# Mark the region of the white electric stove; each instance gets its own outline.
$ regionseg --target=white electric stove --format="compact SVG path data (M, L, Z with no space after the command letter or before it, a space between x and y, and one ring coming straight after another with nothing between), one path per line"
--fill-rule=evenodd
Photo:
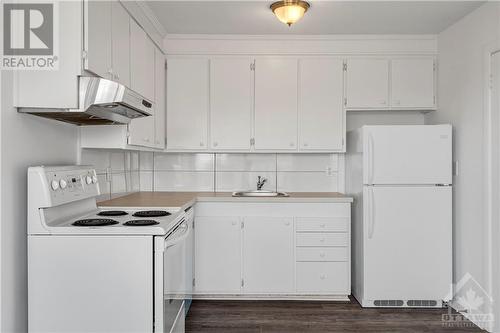
M191 299L193 266L193 210L180 211L159 207L149 209L128 207L103 209L96 206L96 198L100 193L95 170L89 166L75 166L45 167L29 167L28 174L28 243L29 332L180 332L184 331L185 300Z

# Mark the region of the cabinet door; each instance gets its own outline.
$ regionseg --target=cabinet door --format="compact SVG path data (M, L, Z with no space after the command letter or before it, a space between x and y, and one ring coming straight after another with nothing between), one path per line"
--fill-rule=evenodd
M111 29L111 1L93 1L89 0L84 3L85 13L85 48L86 52L85 65L85 69L97 75L107 79L113 79L112 70L112 62L111 46L112 42Z
M260 217L244 217L243 246L243 261L244 293L290 293L294 291L294 263L293 224L292 218Z
M392 60L391 74L392 82L392 108L435 108L434 59L430 58L417 58L415 59L396 59Z
M241 223L239 217L196 217L195 224L195 293L235 294L241 292Z
M389 61L386 59L351 59L347 61L346 88L347 108L352 109L387 109L389 105L388 101L389 91Z
M130 87L130 18L127 12L120 2L114 1L111 8L112 15L111 18L112 40L112 60L113 76L115 80L128 87Z
M211 149L216 150L250 150L251 128L251 117L253 98L253 72L250 67L251 63L251 59L239 58L225 58L223 59L211 59L210 64L210 115L211 137Z
M259 150L297 150L297 60L289 58L266 58L256 60L255 69L255 148Z
M167 149L192 150L203 150L207 148L208 134L209 78L209 63L207 59L169 59L167 62Z
M132 119L128 126L129 131L128 142L129 145L133 145L149 147L155 147L154 139L155 131L155 120L156 106L155 104L151 111L151 116L144 117L135 119Z
M163 149L165 145L165 58L163 54L160 50L156 48L155 51L155 119L155 142L154 140L155 147Z
M154 61L155 47L153 43L149 38L144 30L132 19L130 19L130 43L131 47L130 51L131 73L131 87L132 89L151 101L154 101L154 74L155 68Z
M343 91L343 61L339 59L330 59L323 58L319 59L299 59L299 144L300 150L318 150L339 151L343 150L343 141L345 133L344 126Z

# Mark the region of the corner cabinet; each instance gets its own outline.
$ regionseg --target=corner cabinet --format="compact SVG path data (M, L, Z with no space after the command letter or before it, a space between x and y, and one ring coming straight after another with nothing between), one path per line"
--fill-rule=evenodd
M347 300L351 292L350 275L350 202L328 203L273 203L199 202L195 208L195 269L194 298L229 298L318 299Z

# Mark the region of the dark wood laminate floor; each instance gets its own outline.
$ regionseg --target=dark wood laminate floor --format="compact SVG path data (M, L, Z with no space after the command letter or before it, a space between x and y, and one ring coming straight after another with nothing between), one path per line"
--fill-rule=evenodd
M350 302L316 302L294 301L194 301L186 320L186 332L207 333L249 333L274 332L278 333L307 332L315 333L328 332L403 332L407 333L428 332L436 333L443 332L447 333L466 332L484 332L476 327L443 327L441 316L447 313L448 309L371 309L361 308L357 302L354 300Z

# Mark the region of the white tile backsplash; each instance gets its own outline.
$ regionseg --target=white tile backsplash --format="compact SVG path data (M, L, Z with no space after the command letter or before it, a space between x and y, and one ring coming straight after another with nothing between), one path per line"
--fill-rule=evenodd
M262 188L265 190L276 190L276 172L260 172L234 171L230 172L222 171L216 173L216 191L224 192L228 192L246 190L256 190L257 177L261 176L268 179Z
M110 153L104 150L88 149L82 149L81 156L81 165L92 165L96 169L96 173L101 174L105 174L107 168L110 167Z
M214 171L214 154L196 154L174 153L169 154L155 154L154 161L154 170L167 171L179 170L180 171Z
M128 153L124 152L111 152L110 155L110 165L112 172L122 172L128 169L126 155L128 155Z
M82 164L94 165L99 175L99 180L102 194L113 194L137 191L231 191L255 189L258 175L268 178L268 182L264 185L264 189L294 192L319 192L342 191L344 186L344 160L342 155L334 154L252 154L164 153L83 149L81 157ZM110 182L106 182L106 168L110 168Z
M216 168L217 172L222 171L276 171L276 154L216 154Z
M140 171L139 173L140 191L153 191L153 171Z
M154 191L214 191L214 171L154 171Z
M278 191L293 192L334 192L338 191L338 175L336 172L329 175L325 172L278 172L277 177Z
M277 154L277 171L327 171L328 167L332 171L338 171L338 154Z
M142 171L153 171L154 169L154 154L151 152L147 152L141 151L139 154L139 170Z

